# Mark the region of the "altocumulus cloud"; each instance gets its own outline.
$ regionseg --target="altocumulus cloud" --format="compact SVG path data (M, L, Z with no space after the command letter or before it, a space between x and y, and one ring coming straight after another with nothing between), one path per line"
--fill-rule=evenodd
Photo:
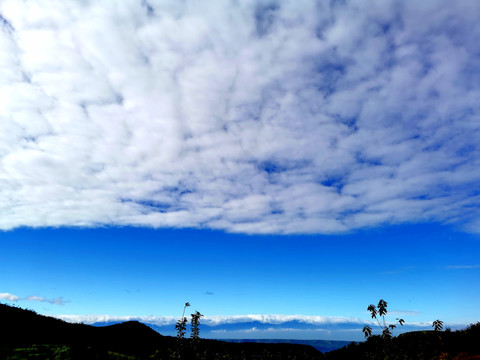
M44 302L57 305L62 305L66 303L66 301L61 297L50 299L47 298L34 295L31 295L23 298L13 294L9 293L0 293L0 299L2 300L6 300L11 302L24 301L35 301Z
M336 233L369 226L421 221L459 224L469 231L480 232L479 214L480 74L479 65L480 3L476 1L252 1L97 1L3 0L0 7L0 227L126 225L160 227L200 227L250 233Z

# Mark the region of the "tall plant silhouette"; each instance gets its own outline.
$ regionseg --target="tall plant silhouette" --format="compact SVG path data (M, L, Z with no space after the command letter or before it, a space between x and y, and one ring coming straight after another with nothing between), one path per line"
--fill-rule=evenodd
M200 331L199 328L200 322L200 318L204 316L200 313L201 312L195 311L195 314L191 314L191 335L190 337L194 340L198 340Z
M185 316L184 317L186 308L190 306L190 302L186 302L184 306L184 307L181 319L179 319L176 323L175 328L177 332L177 338L179 338L180 339L185 337L186 330L186 326L188 321L186 317Z
M377 321L378 325L382 330L382 335L381 333L382 338L386 339L390 339L392 336L392 331L396 328L396 324L387 324L385 317L387 314L387 302L381 298L377 306L370 304L366 309L371 313L371 317ZM366 338L372 337L372 328L369 326L365 326L362 330ZM405 321L402 319L396 318L396 322L402 326Z

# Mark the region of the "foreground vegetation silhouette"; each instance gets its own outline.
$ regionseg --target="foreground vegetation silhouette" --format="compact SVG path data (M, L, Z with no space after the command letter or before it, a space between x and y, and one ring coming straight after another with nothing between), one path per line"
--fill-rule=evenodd
M324 355L326 359L383 359L417 359L421 360L432 359L444 360L451 359L459 360L464 359L480 359L480 323L473 325L462 331L453 333L449 331L439 333L443 328L443 322L438 319L432 322L433 331L419 331L400 334L397 338L392 338L392 331L399 325L403 326L405 322L402 318L396 318L396 323L387 323L385 317L388 313L387 309L388 303L382 298L377 305L370 304L367 309L381 330L381 335L372 335L372 328L367 325L362 330L368 341L361 343L352 343L348 346Z
M433 330L427 331L415 331L401 334L396 337L389 338L385 338L380 335L371 335L365 342L359 343L353 343L341 349L326 353L323 358L327 360L429 360L469 360L480 359L480 322L468 326L465 330L451 331L437 331Z
M387 302L381 298L377 306L372 304L368 306L367 310L371 313L371 317L377 321L378 325L382 330L381 338L385 339L390 339L392 336L392 330L396 328L396 324L387 324L385 317L387 313ZM372 337L372 328L369 326L365 326L362 330L366 338ZM397 318L396 320L399 325L403 326L405 320Z
M371 312L371 317L376 320L378 325L382 330L381 337L384 339L390 339L392 336L392 331L396 328L398 324L402 326L406 322L400 318L396 318L396 323L392 324L388 324L385 319L385 317L387 314L387 308L388 304L385 300L381 299L377 306L371 304L367 307L367 311ZM443 327L443 321L436 319L438 320L433 321L432 326L435 331L441 331ZM367 325L362 330L364 334L367 339L372 336L372 328Z
M67 323L61 320L40 315L32 311L6 305L0 303L0 360L36 359L41 360L121 360L164 360L171 359L206 360L229 359L237 360L261 359L331 360L342 359L406 359L465 360L480 359L480 322L460 331L421 331L405 333L395 337L383 337L379 335L371 335L364 343L352 343L346 347L323 354L311 346L294 344L231 343L222 341L201 339L196 334L194 338L176 337L162 336L144 324L134 321L103 327ZM193 315L202 315L196 311Z

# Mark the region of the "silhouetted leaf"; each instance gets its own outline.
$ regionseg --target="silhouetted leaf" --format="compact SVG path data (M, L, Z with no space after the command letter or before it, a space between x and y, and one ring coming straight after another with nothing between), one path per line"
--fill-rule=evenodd
M367 310L371 312L371 314L372 318L376 318L377 310L375 306L376 305L370 304L367 309Z
M362 331L363 331L364 334L366 338L370 337L372 333L372 331L371 327L367 326L365 326Z
M387 302L382 299L381 299L378 304L378 312L380 316L383 316L387 314L387 309L386 311L387 306Z
M436 320L432 323L432 327L434 327L434 330L437 331L441 331L443 327L443 321L436 319L438 320Z

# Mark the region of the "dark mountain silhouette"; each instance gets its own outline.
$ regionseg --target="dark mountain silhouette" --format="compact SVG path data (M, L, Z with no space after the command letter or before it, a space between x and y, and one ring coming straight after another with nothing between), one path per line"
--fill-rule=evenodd
M152 353L156 348L164 346L171 341L150 328L136 321L131 321L105 327L96 327L80 324L73 324L54 318L40 315L32 311L0 304L0 344L7 345L50 344L60 344L97 346L101 348L107 348L126 353L145 354Z

